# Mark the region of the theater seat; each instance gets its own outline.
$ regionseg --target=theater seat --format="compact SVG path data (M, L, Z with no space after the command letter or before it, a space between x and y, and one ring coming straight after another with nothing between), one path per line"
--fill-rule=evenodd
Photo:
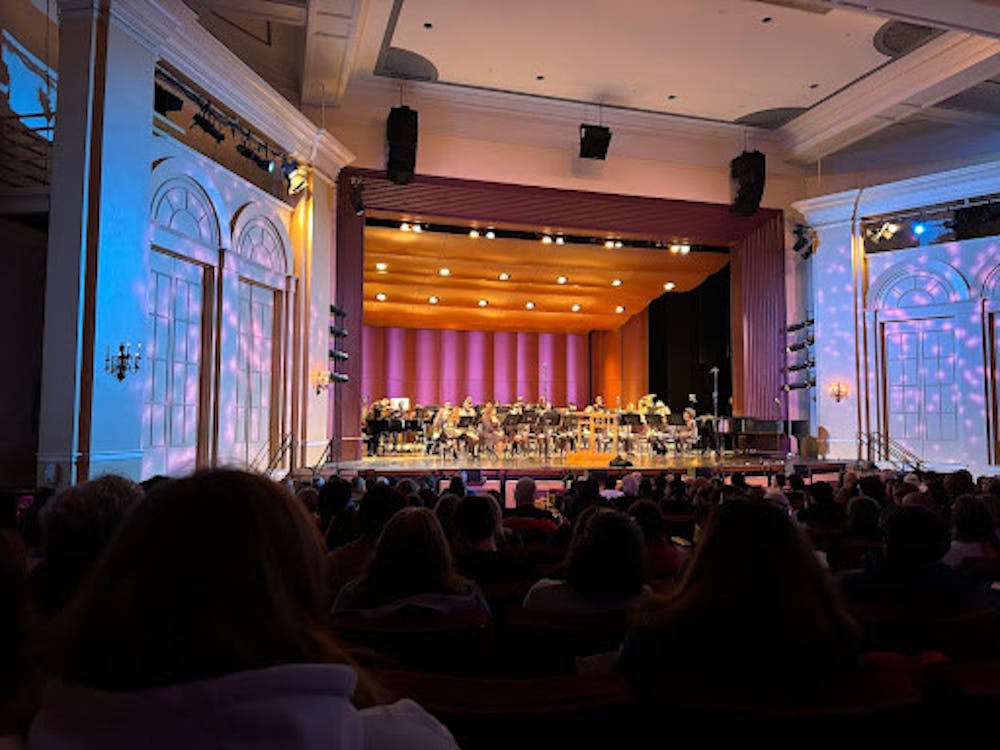
M959 662L943 662L925 670L924 684L929 710L937 723L940 736L948 738L949 744L968 747L980 744L987 737L991 745L997 733L996 718L1000 711L1000 661L963 661Z
M637 726L628 683L618 674L538 677L530 679L497 679L453 677L384 670L375 675L379 682L397 697L414 699L449 727L462 750L523 750L527 748L631 748L637 746L635 733Z
M960 566L962 572L975 580L988 583L996 581L1000 581L1000 559L988 557L968 557L963 560Z
M940 651L953 658L990 658L997 655L1000 647L1000 618L989 606L961 611L940 611L905 605L854 601L849 603L849 609L861 626L866 647L871 650L883 650L910 653L931 650Z
M369 617L355 613L334 613L330 619L332 629L337 639L352 649L360 649L365 655L364 661L367 666L420 670L448 674L480 674L488 668L492 654L493 631L490 616L480 612L452 614L444 614L414 607L381 617Z

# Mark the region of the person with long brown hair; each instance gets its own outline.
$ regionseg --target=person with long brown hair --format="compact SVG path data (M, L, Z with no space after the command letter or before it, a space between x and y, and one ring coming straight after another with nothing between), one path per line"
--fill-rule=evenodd
M314 522L286 490L265 478L240 471L214 469L166 483L137 505L85 586L54 624L46 665L58 679L49 684L29 736L29 750L160 748L192 747L291 748L295 750L402 746L400 738L408 734L406 747L454 748L449 732L415 704L406 702L359 711L349 702L372 703L377 691L360 675L327 630L322 541Z
M490 610L478 587L456 573L449 544L434 512L425 508L408 507L398 512L389 520L377 542L373 556L361 576L345 586L338 595L333 608L334 612L363 611L373 615L388 614L408 606L434 610L446 613L481 611L489 614Z
M822 568L807 538L784 511L768 503L732 498L714 509L677 588L663 597L651 597L639 611L621 654L620 669L640 687L666 674L709 683L723 676L731 683L794 679L798 675L808 675L810 680L858 666L860 635L827 571Z

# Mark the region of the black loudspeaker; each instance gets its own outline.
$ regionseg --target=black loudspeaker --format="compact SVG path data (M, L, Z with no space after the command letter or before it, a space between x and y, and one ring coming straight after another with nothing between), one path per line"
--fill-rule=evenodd
M734 194L732 204L732 212L742 216L753 216L759 207L763 195L765 184L765 155L758 151L749 152L745 151L731 161L731 177L733 182Z
M585 158L605 160L611 137L611 132L609 128L597 125L581 124L580 129L580 149L579 154L580 158Z
M412 181L415 169L418 132L418 112L405 106L391 108L386 125L386 169L388 179L396 184L406 184Z

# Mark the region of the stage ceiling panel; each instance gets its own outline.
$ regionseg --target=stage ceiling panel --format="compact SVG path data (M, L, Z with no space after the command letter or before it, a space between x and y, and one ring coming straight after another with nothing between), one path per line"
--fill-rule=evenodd
M596 245L546 244L536 240L471 238L465 235L404 232L398 229L368 226L365 230L364 293L364 323L372 326L504 331L583 332L617 328L663 293L665 284L674 283L673 294L691 290L728 263L729 255L722 252L692 252L687 255L672 254L668 249L608 249ZM451 271L446 277L439 274L442 267ZM565 284L556 283L559 276L568 277ZM510 274L509 280L499 280L502 273ZM534 309L525 309L528 302L534 302ZM614 279L622 280L619 286L611 285ZM432 297L439 299L435 305L427 301ZM386 264L383 272L377 264Z

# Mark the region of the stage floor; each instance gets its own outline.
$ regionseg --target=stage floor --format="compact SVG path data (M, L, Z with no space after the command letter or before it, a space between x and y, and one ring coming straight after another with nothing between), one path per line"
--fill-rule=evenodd
M338 470L343 475L366 473L410 475L425 474L449 475L461 471L477 470L485 475L509 474L514 475L549 476L594 472L623 471L622 467L610 466L606 459L590 461L575 459L571 461L564 456L555 456L548 458L531 456L496 459L467 457L452 458L433 455L399 453L366 457L357 461L344 461L328 468ZM775 455L675 455L629 457L633 465L626 470L650 475L664 471L695 475L706 470L727 475L738 471L749 475L767 476L783 471L797 471L811 475L822 474L837 474L847 465L846 461L808 459Z

